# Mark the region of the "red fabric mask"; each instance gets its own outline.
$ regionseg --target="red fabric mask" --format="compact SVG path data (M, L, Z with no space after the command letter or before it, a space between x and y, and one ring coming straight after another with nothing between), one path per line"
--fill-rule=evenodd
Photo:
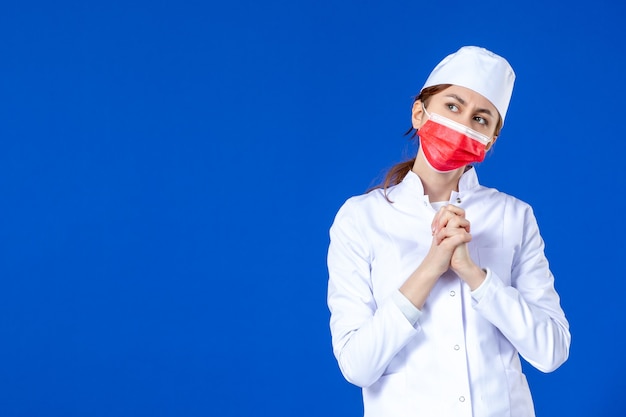
M419 130L420 143L426 160L435 171L444 172L451 171L475 162L482 162L485 156L486 146L491 140L489 137L471 129L466 126L439 115L426 113L429 118Z

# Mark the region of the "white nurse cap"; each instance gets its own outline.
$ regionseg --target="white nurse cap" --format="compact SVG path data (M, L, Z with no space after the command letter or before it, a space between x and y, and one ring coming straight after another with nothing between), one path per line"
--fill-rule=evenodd
M503 122L509 105L515 79L515 74L509 63L503 58L483 48L472 46L465 46L442 60L430 74L423 88L441 84L452 84L468 88L484 96L494 105L500 114Z

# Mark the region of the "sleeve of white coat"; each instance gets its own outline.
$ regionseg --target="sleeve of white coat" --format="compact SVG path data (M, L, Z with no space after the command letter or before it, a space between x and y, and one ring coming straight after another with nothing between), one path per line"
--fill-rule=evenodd
M396 355L418 331L408 320L391 296L379 305L375 302L370 275L370 264L371 254L367 242L359 231L355 210L350 208L350 200L339 211L330 230L330 243L328 255L329 280L328 287L328 305L331 313L330 326L332 337L333 351L343 375L349 382L362 387L366 387L376 382Z
M552 372L568 359L571 338L568 322L560 305L560 299L554 287L554 278L549 269L548 262L544 254L544 243L540 235L536 220L529 206L525 212L521 244L516 248L511 273L511 286L507 286L492 269L488 271L489 277L479 289L473 293L474 308L499 329L523 357L532 365L543 372Z

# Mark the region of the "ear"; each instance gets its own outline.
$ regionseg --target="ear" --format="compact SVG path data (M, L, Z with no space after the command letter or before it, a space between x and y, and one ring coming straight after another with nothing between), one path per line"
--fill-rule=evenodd
M489 151L491 148L495 143L498 137L499 136L493 136L491 141L486 145L486 151Z
M424 119L424 113L422 104L421 100L416 100L413 105L412 110L412 115L411 119L412 121L412 125L414 129L418 130L423 124L422 120Z

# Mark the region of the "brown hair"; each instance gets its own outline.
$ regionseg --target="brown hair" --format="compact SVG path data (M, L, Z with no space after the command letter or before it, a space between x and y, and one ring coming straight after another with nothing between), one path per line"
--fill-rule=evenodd
M382 188L386 199L390 202L392 202L387 196L387 189L392 186L398 185L411 170L414 165L416 157L413 157L412 159L396 164L390 168L385 177L383 182L367 190L367 192L377 189ZM451 86L451 84L440 84L433 86L427 87L422 90L419 95L415 97L414 102L419 100L426 106L430 98L434 95L442 91ZM417 136L417 130L411 126L404 134L412 139ZM502 126L502 120L500 116L493 136L498 136Z

